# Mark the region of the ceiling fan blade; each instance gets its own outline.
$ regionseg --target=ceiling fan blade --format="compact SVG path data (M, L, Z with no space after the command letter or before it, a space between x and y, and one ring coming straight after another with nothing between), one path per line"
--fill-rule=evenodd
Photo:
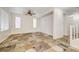
M24 15L28 15L32 16L32 14L26 14Z
M31 10L27 10L29 11L24 15L30 15L31 16L36 14L31 11Z

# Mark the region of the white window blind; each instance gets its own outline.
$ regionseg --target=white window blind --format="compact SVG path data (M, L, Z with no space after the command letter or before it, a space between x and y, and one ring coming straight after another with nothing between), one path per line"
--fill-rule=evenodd
M15 20L15 27L17 28L21 28L21 18L20 17L16 17Z

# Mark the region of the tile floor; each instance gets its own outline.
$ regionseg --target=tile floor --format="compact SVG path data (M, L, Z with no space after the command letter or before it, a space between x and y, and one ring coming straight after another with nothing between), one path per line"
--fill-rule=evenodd
M78 52L79 50L69 46L69 39L68 41L69 38L65 36L62 38L54 40L52 36L50 35L48 35L44 33L39 32L35 32L33 33L28 33L18 34L14 34L10 36L4 41L1 43L0 44L0 52Z

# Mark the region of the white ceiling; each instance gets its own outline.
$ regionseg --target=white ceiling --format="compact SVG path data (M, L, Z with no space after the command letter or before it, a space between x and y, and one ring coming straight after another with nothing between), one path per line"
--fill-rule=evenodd
M65 7L67 8L63 9L65 15L71 15L75 13L79 13L79 7Z
M13 13L24 14L25 11L27 14L28 10L30 10L35 13L37 14L35 15L41 15L49 11L55 7L2 7L7 10L8 10L8 11ZM79 13L79 7L58 7L61 8L64 12L64 14L69 15L70 15L76 12Z
M28 10L30 10L35 13L38 14L43 14L45 12L50 11L48 10L52 9L52 7L4 7L4 9L8 10L10 12L14 13L23 14L25 11L27 14Z

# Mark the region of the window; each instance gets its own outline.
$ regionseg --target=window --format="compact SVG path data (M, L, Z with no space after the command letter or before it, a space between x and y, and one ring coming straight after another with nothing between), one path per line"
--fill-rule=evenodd
M16 17L15 22L15 27L17 28L21 28L21 18L20 17Z
M9 29L9 18L8 13L3 10L0 10L0 17L1 15L0 20L0 31L4 31Z
M37 19L35 18L33 18L33 28L36 28L37 26Z

